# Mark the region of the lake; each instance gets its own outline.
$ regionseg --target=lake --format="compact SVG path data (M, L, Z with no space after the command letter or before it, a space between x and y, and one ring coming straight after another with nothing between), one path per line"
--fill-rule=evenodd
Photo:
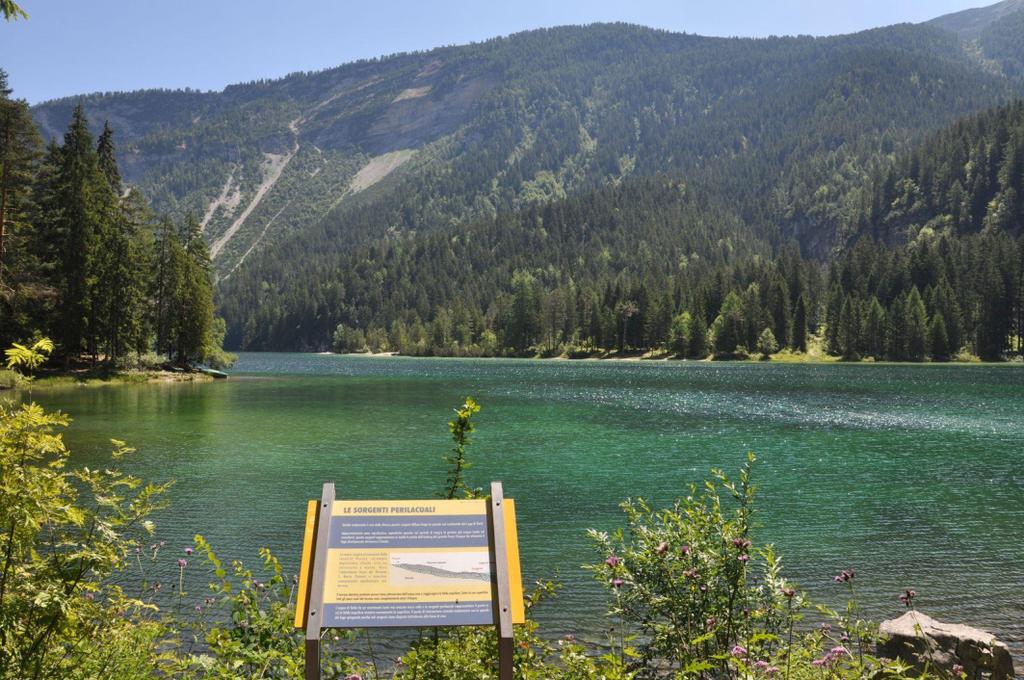
M166 574L196 531L205 535L225 557L258 563L257 548L270 546L290 569L297 569L306 499L318 497L323 481L336 481L339 498L429 498L440 492L445 480L444 454L451 444L445 422L467 394L482 404L472 445L470 481L480 487L497 478L517 501L524 581L555 578L564 585L557 599L537 614L547 634L600 634L604 605L602 590L580 566L601 559L588 544L586 528L612 529L622 524L619 501L638 496L665 505L714 467L736 471L749 449L759 454L754 480L760 485L757 540L776 543L790 577L828 605L841 606L844 591L831 583L831 575L855 567L862 602L874 617L897 616L903 609L896 597L906 588L917 589L919 608L935 617L986 627L1015 648L1019 664L1024 632L1024 373L1020 366L830 365L426 359L287 354L243 354L227 382L78 388L35 394L46 407L64 409L76 419L67 435L76 463L95 465L105 460L109 438L124 439L140 450L123 467L152 481L176 480L169 508L158 515L158 539L167 540Z

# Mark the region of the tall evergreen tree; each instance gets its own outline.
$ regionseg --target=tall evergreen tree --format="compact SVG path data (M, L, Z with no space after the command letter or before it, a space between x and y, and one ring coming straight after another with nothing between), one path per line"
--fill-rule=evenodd
M213 282L212 267L208 248L197 220L189 213L182 227L181 236L184 246L180 252L181 286L175 301L177 316L175 351L178 363L183 365L202 360L209 350L213 312Z
M951 353L946 324L942 314L939 312L932 316L928 326L928 344L929 352L933 360L940 361L947 361Z
M7 85L7 73L0 68L0 296L7 300L12 289L8 270L13 267L8 250L12 250L10 242L16 232L27 228L26 223L31 206L33 181L37 163L41 153L41 142L26 102L10 99L11 91Z
M864 328L865 344L865 352L876 360L882 360L886 354L885 346L887 322L885 311L877 298L873 295L867 306Z
M807 306L806 298L803 294L797 298L795 310L793 317L793 329L791 341L792 348L800 352L807 352L808 323Z
M851 296L846 296L841 306L839 318L839 325L836 336L837 345L843 358L850 360L859 358L859 348L861 340L861 320L858 301Z
M694 359L702 359L708 356L708 326L702 315L698 313L694 315L689 330L687 358Z
M912 361L923 361L927 350L927 314L923 300L916 286L913 286L906 300L904 317L906 325L906 357Z
M156 352L170 356L174 352L178 326L178 319L175 308L183 287L185 255L175 226L169 218L164 217L159 224L154 245L155 275L151 280L152 318L150 324L154 330Z
M55 205L45 206L54 212L56 232L53 236L59 242L62 259L60 264L59 287L60 299L56 335L66 362L74 358L85 348L95 353L95 320L93 316L92 298L95 279L98 242L103 218L98 200L101 192L109 189L98 168L96 154L83 109L79 103L75 108L61 151L61 164L56 180Z
M120 171L115 156L115 148L113 140L113 131L109 124L109 121L105 121L103 130L98 140L97 147L97 158L98 166L114 193L120 197L122 182Z

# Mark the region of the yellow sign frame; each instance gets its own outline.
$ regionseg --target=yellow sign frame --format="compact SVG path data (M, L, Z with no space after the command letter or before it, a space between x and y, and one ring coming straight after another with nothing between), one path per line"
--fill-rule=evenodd
M306 679L319 678L319 643L323 628L477 625L495 625L499 634L499 679L511 679L513 624L526 622L514 500L504 498L501 482L492 482L490 499L446 500L350 501L334 499L334 484L325 484L321 501L310 500L307 505L294 626L306 630Z

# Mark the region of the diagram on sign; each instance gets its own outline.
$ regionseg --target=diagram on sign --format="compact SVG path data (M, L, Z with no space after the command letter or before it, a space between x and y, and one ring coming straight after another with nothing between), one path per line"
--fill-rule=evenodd
M390 554L390 584L395 587L410 587L471 585L482 582L491 583L491 568L489 555L486 550L458 552L415 552L395 551Z

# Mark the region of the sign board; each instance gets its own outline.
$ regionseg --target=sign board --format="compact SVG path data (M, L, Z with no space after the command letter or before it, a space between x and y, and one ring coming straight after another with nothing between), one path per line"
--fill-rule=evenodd
M319 631L325 628L415 627L476 625L495 625L511 647L511 623L523 623L525 619L517 539L514 500L503 498L500 482L494 482L491 499L371 501L334 500L333 485L325 485L322 501L308 502L295 625L307 630L307 670L312 662L310 644L315 639L317 666Z

